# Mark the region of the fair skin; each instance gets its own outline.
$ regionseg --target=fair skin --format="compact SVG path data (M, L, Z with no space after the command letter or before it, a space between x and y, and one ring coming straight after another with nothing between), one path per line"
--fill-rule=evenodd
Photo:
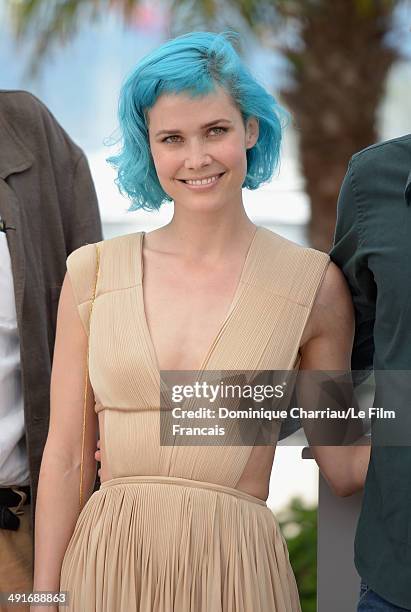
M160 183L175 202L175 213L170 224L145 236L143 254L144 275L143 282L145 311L159 369L178 370L195 370L200 368L231 303L256 226L249 219L244 210L241 187L246 173L246 152L258 140L258 121L250 117L245 124L238 109L224 90L219 90L199 99L184 95L162 95L148 112L149 142ZM79 317L70 281L66 275L60 299L51 388L51 408L50 427L41 468L36 515L35 590L58 590L62 560L78 516L78 492L83 406L83 385L87 338ZM301 342L302 369L348 370L354 327L351 300L341 272L331 263L319 291ZM326 478L338 494L348 494L362 487L368 463L369 451L365 446L351 448L316 447L312 451ZM257 447L237 487L265 500L274 452L271 447ZM96 476L93 453L98 425L102 426L93 411L90 399L85 456L85 501L90 496ZM193 187L183 181L223 175L207 187ZM109 467L105 465L105 453L102 447L96 457L102 460L101 480L110 478Z

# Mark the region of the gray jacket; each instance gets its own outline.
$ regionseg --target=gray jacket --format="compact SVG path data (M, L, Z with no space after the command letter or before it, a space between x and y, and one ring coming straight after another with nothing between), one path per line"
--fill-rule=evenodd
M93 243L102 239L102 233L97 200L87 161L81 149L77 147L42 103L29 93L21 91L0 91L0 214L9 229L6 233L11 257L20 343L26 438L32 498L32 517L34 512L40 465L48 430L49 416L49 386L55 334L57 306L61 287L66 270L66 258L74 250L87 243Z

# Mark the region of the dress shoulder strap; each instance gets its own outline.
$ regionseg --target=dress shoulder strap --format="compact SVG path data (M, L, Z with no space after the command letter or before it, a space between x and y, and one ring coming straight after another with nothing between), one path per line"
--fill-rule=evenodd
M132 287L139 283L139 264L141 233L133 233L106 240L101 243L100 256L100 273L98 287L98 295Z
M313 303L318 290L330 261L329 255L320 251L297 244L265 228L261 228L259 241L248 273L247 282L265 291L282 297L291 302L295 302L310 309Z
M80 317L87 335L88 335L89 325L90 302L93 297L94 282L96 273L98 249L102 243L97 244L87 244L72 252L68 257L66 262L68 275L70 280Z

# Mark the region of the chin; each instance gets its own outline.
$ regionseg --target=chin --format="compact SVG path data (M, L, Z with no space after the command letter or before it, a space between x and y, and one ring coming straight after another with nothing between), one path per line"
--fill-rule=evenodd
M177 205L175 202L175 207L181 210L184 210L188 212L194 212L209 213L216 212L224 208L224 203L220 201L206 201L206 199L192 198L189 202L179 201Z

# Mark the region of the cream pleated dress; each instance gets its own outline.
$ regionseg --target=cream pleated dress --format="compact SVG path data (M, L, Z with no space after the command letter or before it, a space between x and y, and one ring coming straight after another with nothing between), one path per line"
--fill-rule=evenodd
M160 374L144 311L142 280L142 232L99 242L100 259L98 279L91 320L89 314L96 273L96 245L86 245L70 255L67 264L80 315L89 337L89 376L96 400L95 409L100 421L104 416L104 449L110 476L90 498L82 509L63 560L60 589L69 591L70 603L64 610L81 612L300 612L299 598L285 543L273 514L264 501L235 488L252 454L254 446L161 446L159 432ZM261 227L255 232L231 306L203 362L203 370L291 370L298 368L300 341L316 295L330 259L324 253L301 247Z

